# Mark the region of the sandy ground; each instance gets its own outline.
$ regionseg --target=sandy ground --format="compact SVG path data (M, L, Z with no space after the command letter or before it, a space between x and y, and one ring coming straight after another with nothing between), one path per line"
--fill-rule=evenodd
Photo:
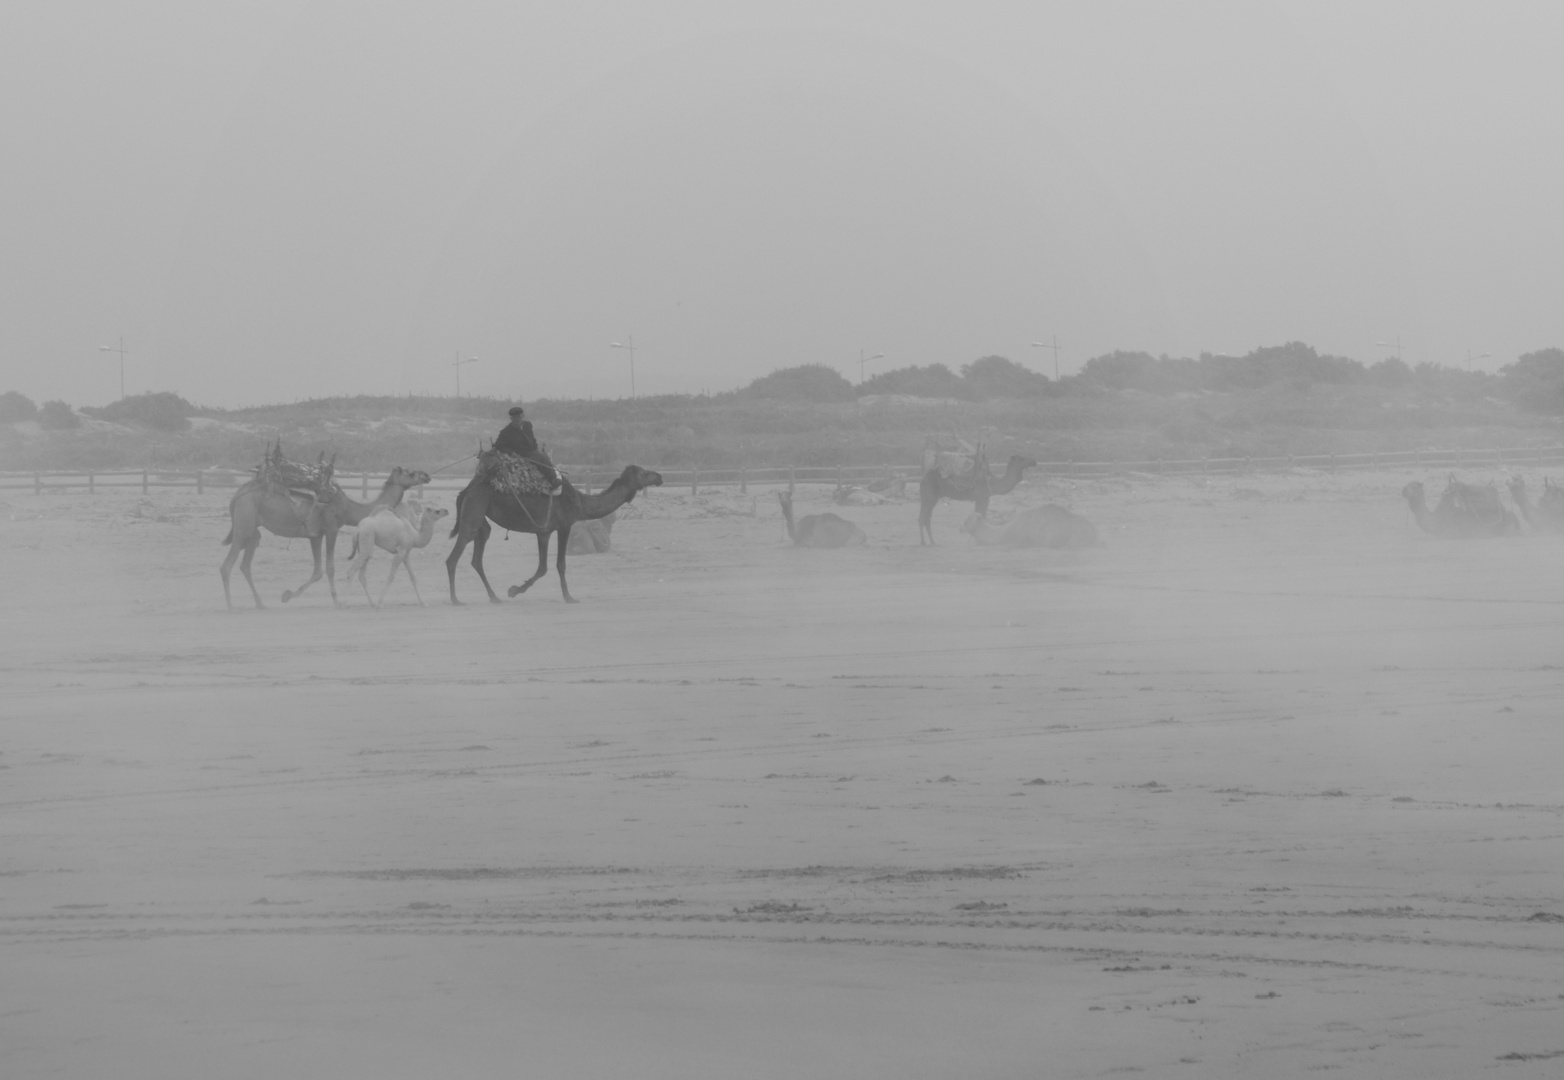
M613 553L573 560L571 608L552 574L519 600L491 606L464 565L459 609L444 603L444 538L417 556L427 609L401 579L379 612L351 592L339 611L319 585L285 608L273 598L307 576L308 547L266 538L256 568L269 610L225 612L217 572L227 511L224 493L11 494L0 510L4 698L0 705L0 1073L7 1077L1025 1077L1554 1076L1564 1069L1564 649L1563 539L1443 542L1418 534L1396 492L1409 475L1297 476L1024 487L996 510L1063 497L1098 524L1109 546L1077 554L971 549L956 529L965 511L947 503L935 515L942 547L919 549L913 504L843 510L869 533L867 548L821 553L787 546L774 499L652 491L615 527ZM531 572L533 540L494 537L488 566L498 589ZM823 493L799 493L800 514L826 509Z

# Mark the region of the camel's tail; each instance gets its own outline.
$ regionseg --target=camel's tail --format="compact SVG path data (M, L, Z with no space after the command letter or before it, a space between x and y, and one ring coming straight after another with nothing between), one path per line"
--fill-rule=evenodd
M221 542L222 545L230 545L233 540L233 529L231 525L229 532Z
M458 492L455 502L455 510L452 515L453 521L453 527L449 534L449 538L456 538L460 531L463 501L467 493L465 487L462 491Z

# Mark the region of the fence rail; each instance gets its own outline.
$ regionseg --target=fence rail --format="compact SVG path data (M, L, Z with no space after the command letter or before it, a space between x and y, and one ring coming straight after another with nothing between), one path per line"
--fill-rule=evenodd
M1091 479L1129 474L1152 475L1233 475L1301 469L1329 472L1397 468L1424 470L1503 469L1564 465L1564 446L1456 450L1440 449L1344 454L1107 461L1041 461L1032 476ZM153 488L235 489L253 476L250 470L145 468L139 469L0 471L0 490L43 492L83 488L92 494L101 488L138 488L145 494ZM920 464L885 464L873 466L831 466L660 470L667 488L736 487L746 493L749 485L862 484L881 479L915 479L923 472ZM336 477L343 487L367 499L390 472L389 468L364 472L338 470ZM577 485L594 491L618 473L594 466L562 466ZM437 476L425 490L456 492L465 486L469 475Z

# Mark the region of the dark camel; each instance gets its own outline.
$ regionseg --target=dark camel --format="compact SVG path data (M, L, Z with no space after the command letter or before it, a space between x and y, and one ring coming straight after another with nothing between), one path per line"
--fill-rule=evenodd
M508 596L513 597L525 591L546 574L550 533L559 533L557 568L565 603L577 603L569 592L566 577L566 558L571 529L577 521L601 519L632 500L641 489L663 484L660 474L630 464L605 490L595 495L584 495L566 479L561 496L533 495L517 496L496 491L480 471L457 497L456 524L451 533L457 540L446 561L452 604L459 604L455 588L456 567L468 542L473 543L472 563L492 602L500 602L487 579L482 563L483 551L492 530L490 522L510 531L536 534L539 557L537 572L522 585L509 587Z
M1424 485L1419 481L1409 482L1402 491L1418 524L1427 533L1449 538L1492 537L1519 532L1519 520L1500 504L1497 489L1491 486L1464 484L1452 477L1436 508L1431 511L1427 509Z
M793 543L798 546L818 548L835 548L866 543L866 536L857 525L833 513L805 516L795 524L793 515L791 493L777 492L788 534Z
M220 568L226 600L231 610L230 575L235 562L243 551L240 569L251 589L257 608L265 607L251 577L251 563L259 542L262 527L280 537L309 539L314 563L311 577L297 589L283 592L281 599L286 603L322 577L322 539L325 547L325 572L334 602L339 603L334 580L334 551L338 529L356 525L380 507L395 507L409 488L428 483L431 477L425 472L395 467L376 499L366 504L352 500L338 488L323 502L314 518L287 494L254 479L239 488L230 502L231 530L222 543L232 545Z
M931 525L934 508L942 498L975 503L975 510L980 515L986 515L991 495L1008 493L1020 483L1025 469L1037 466L1036 460L1019 455L1011 455L1002 478L994 479L989 472L985 460L980 457L974 464L973 474L954 478L945 476L937 469L930 469L920 481L921 506L919 519L920 531L920 544L934 545Z
M1564 532L1564 488L1554 484L1550 478L1544 478L1544 489L1534 508L1529 502L1523 478L1518 475L1509 480L1509 490L1526 523L1535 531L1550 533Z

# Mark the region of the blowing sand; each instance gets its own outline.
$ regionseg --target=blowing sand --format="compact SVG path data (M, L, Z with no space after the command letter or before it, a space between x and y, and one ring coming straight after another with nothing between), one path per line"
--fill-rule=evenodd
M1418 533L1397 493L1408 474L1022 487L998 511L1066 496L1109 544L1079 554L970 548L957 529L968 508L943 503L934 517L940 548L918 548L915 503L841 510L869 534L867 548L816 552L787 546L775 499L648 491L614 528L612 553L572 560L570 608L551 574L518 600L491 606L465 564L457 579L466 607L445 604L444 538L413 557L428 608L399 580L378 612L345 586L339 611L320 584L286 607L275 599L308 576L308 545L265 538L255 568L270 610L225 612L217 570L227 523L224 493L11 495L0 509L5 693L0 706L0 1073L7 1077L1027 1077L1552 1076L1564 1069L1563 538L1443 542ZM534 541L495 534L488 564L497 591L531 573ZM799 515L828 508L820 493L799 492Z

